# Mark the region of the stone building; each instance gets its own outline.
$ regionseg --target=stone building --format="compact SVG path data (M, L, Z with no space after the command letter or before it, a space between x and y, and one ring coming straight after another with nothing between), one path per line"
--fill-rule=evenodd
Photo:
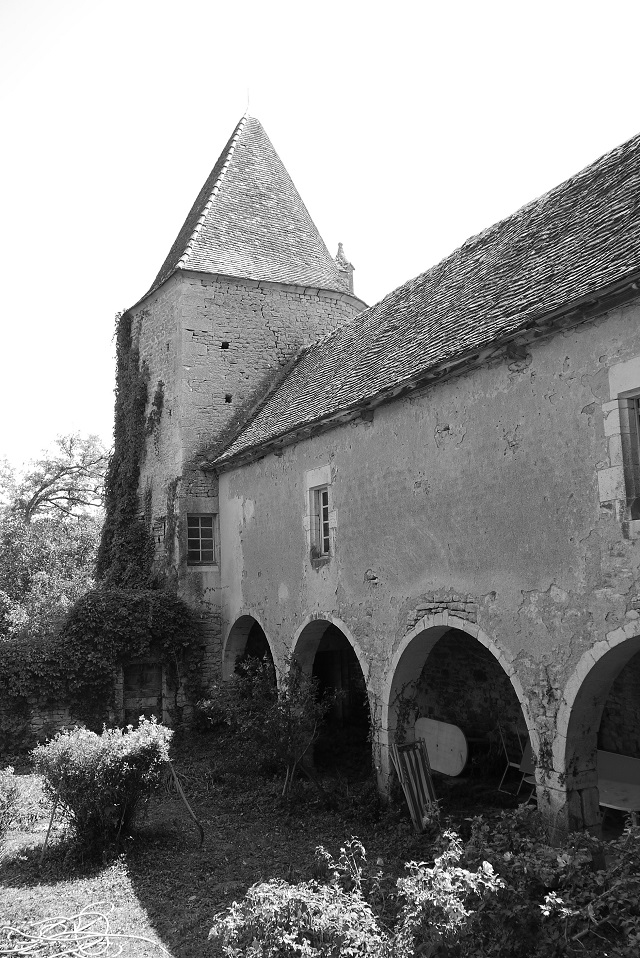
M268 650L280 669L292 653L324 682L347 689L342 718L358 717L357 688L366 689L376 737L374 757L382 785L389 775L389 744L419 714L457 723L471 738L502 726L526 726L536 759L539 803L560 826L598 828L597 747L640 758L640 595L637 540L640 535L640 136L614 150L560 186L467 242L450 256L368 308L353 293L352 268L342 251L333 260L258 120L247 116L241 120L203 187L151 289L129 313L152 386L163 391L162 415L149 441L140 484L156 543L156 561L207 621L209 671L229 676L246 647Z

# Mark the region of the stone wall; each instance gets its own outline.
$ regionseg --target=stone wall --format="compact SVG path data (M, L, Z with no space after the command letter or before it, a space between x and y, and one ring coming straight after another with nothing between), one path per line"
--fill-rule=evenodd
M468 738L485 737L496 733L497 724L515 735L515 730L524 728L524 718L516 695L509 679L494 656L471 636L460 631L450 630L439 639L430 653L417 683L418 700L422 715L460 726Z
M219 561L208 567L189 567L186 562L186 518L188 514L219 514L217 480L197 469L201 459L212 454L271 386L300 349L350 319L365 305L350 294L180 271L131 311L141 359L149 371L149 414L157 384L163 383L164 399L159 425L149 436L140 482L140 498L150 504L157 568L201 616L206 640L205 673L211 679L219 672L222 653Z

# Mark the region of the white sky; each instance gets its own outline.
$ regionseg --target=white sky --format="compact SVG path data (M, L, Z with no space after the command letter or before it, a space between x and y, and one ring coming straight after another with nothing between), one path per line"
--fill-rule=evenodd
M355 267L356 293L370 303L439 260L467 238L566 178L640 130L638 47L640 5L635 2L422 2L262 0L228 3L217 0L0 0L0 238L1 288L0 452L17 465L51 443L56 435L74 430L98 433L110 445L113 401L113 325L115 312L132 305L149 287L196 195L250 99L250 112L261 120L333 254L340 239Z

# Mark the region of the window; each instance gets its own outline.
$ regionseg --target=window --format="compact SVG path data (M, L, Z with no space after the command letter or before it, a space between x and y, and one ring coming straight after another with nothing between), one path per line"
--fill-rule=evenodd
M328 486L324 486L310 490L311 500L311 516L312 520L311 531L312 546L318 556L328 556L330 552L329 496Z
M215 515L187 515L187 565L196 565L215 564L216 556L214 532L215 526Z
M303 523L311 566L316 571L327 565L335 553L336 547L337 517L332 490L332 473L330 464L325 464L306 471L304 475L304 508Z
M640 518L640 396L634 396L619 399L622 456L625 468L625 487L628 517L633 520Z

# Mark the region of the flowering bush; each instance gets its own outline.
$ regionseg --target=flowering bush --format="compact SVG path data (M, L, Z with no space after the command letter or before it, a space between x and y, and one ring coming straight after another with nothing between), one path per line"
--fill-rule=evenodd
M209 935L225 958L322 958L339 955L367 958L379 958L388 942L369 905L357 891L346 892L336 884L323 885L313 881L292 885L279 879L251 886L242 902L234 902L225 914L216 917Z
M455 954L477 954L474 936L477 914L484 901L504 887L504 883L497 875L489 862L484 861L475 872L462 867L463 845L456 833L448 831L442 836L447 846L431 868L423 862L408 862L409 876L398 881L398 889L404 904L396 934L395 947L398 954L413 955L419 946L428 945L434 954L437 948L445 955L453 945L456 949ZM466 951L467 943L472 950Z
M440 840L441 848L433 863L409 862L409 874L393 887L381 870L367 867L365 850L356 837L345 843L336 861L322 845L316 851L316 881L292 885L278 881L254 886L240 903L234 903L226 914L217 916L210 935L224 958L308 958L349 955L373 958L559 958L574 956L636 958L640 952L640 827L630 827L606 848L609 867L598 868L597 842L585 835L573 835L561 850L546 845L541 816L533 809L504 812L493 824L482 818L474 820L471 839L465 846L457 834L445 831Z
M116 841L122 831L129 832L139 802L143 795L159 781L162 766L168 759L168 746L173 733L154 719L150 721L142 718L137 729L104 729L100 735L83 728L62 732L48 743L32 750L35 769L43 775L46 789L53 798L57 797L73 824L77 839L86 851L97 854Z
M14 769L10 766L0 771L0 848L2 847L6 834L14 819L19 796L19 789L14 774Z

